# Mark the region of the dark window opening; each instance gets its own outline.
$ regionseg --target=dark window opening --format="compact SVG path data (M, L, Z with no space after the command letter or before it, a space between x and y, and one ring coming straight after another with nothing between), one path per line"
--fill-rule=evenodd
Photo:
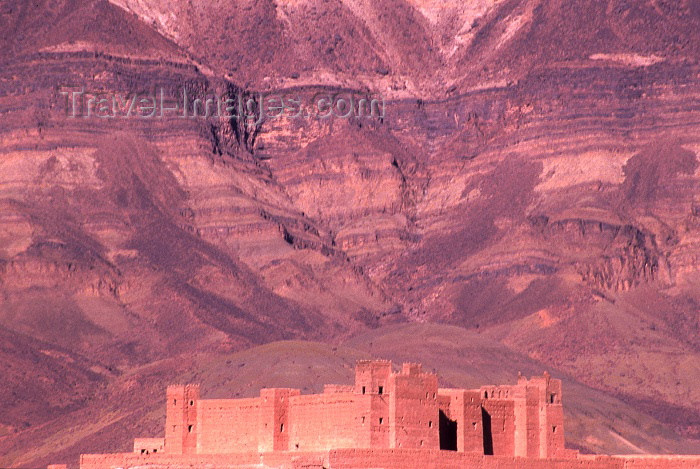
M491 424L491 417L487 411L482 407L483 438L484 452L485 455L493 455L493 440Z
M299 444L297 442L295 445L296 450L297 449L299 448Z
M429 421L428 423L428 427L431 428L432 428L432 421Z
M173 405L177 405L177 399L174 399L173 401Z
M550 403L552 403L553 404L555 400L555 394L551 394L550 397Z
M188 425L188 432L190 432L191 433L193 429L193 425Z
M379 419L379 424L381 425L383 423L383 419L381 416Z
M484 397L485 399L488 398L488 393L486 390L484 393Z
M379 386L378 389L378 394L381 394L379 395L383 394L383 386Z
M157 449L153 449L153 453L157 453Z
M365 421L365 416L362 416L361 420L363 425L364 425Z
M555 426L552 427L552 432L555 433L556 433L557 427Z
M141 454L145 454L146 452L146 450L145 449L141 449Z
M439 414L439 435L440 449L443 450L457 451L457 422L448 418L444 412L440 409Z
M192 400L190 400L189 403L190 406L193 406L194 405L194 401Z
M362 386L362 387L361 391L363 395L365 394L366 390L365 386Z
M283 422L280 426L280 432L281 434L284 430L284 426Z

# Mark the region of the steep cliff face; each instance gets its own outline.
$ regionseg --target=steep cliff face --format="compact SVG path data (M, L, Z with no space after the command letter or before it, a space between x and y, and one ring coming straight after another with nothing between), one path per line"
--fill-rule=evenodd
M116 396L126 388L142 406L160 383L234 350L285 338L334 342L391 322L441 322L459 326L644 409L664 426L698 436L700 395L693 378L699 374L700 194L698 99L697 7L694 2L625 2L487 1L482 2L384 1L273 2L266 0L203 3L118 0L82 1L6 2L0 9L0 81L0 335L3 362L22 364L4 367L2 397L14 410L0 419L0 449L28 444L46 422L70 422L88 415L105 424L55 448L48 445L34 454L74 454L108 442L119 420L97 412L94 396ZM309 100L322 93L386 98L384 115L370 118L230 120L215 118L70 118L63 90L109 93L152 93L254 97L274 91ZM135 411L121 403L112 410L138 427ZM132 373L148 373L151 386L140 394ZM574 443L582 448L601 449L582 435ZM589 25L579 21L584 10L592 18ZM19 391L27 387L37 390L28 397Z

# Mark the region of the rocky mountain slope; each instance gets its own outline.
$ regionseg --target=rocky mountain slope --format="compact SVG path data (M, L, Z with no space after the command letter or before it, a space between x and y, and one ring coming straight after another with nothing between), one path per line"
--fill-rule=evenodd
M700 436L700 168L700 79L697 2L511 0L471 2L384 0L162 2L149 0L10 2L0 5L0 304L1 396L9 405L0 426L0 465L25 466L123 446L132 434L158 428L160 389L172 379L213 371L225 356L256 345L287 339L356 344L373 329L393 323L443 323L468 330L453 342L473 340L508 352L515 365L556 369L628 423L613 430L641 451L691 451ZM68 117L63 91L84 89L110 93L210 92L229 97L275 91L306 97L337 91L387 98L384 119L269 119L257 125L222 119L113 119ZM573 399L571 445L589 451L633 451L600 429L617 424ZM382 348L355 347L366 355L401 356L405 340L389 340L392 329L381 328L372 342L385 341ZM461 370L474 381L497 378L485 367ZM489 354L470 348L466 369ZM449 341L434 347L454 354ZM309 375L297 369L295 383ZM133 402L118 398L127 389ZM429 349L415 359L430 360Z

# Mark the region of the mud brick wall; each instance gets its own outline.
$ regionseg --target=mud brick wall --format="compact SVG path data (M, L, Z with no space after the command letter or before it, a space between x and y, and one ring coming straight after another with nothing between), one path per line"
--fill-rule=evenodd
M356 414L357 407L354 394L346 393L328 393L330 394L304 395L290 397L289 419L290 425L289 446L292 451L300 450L305 451L323 450L333 447L356 447L358 443L358 425L362 424L361 417ZM371 425L367 417L364 425Z
M261 398L248 398L246 399L221 399L203 400L199 402L198 413L198 453L203 454L227 453L245 451L258 451Z

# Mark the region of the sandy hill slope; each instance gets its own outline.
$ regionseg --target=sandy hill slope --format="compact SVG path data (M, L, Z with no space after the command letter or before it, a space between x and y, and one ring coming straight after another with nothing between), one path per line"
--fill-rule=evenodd
M296 340L348 346L346 358L332 358L322 344L309 348L314 362L349 363L359 354L401 357L401 344L416 336L399 327L448 327L436 348L467 357L452 368L435 357L434 368L454 384L509 380L512 370L486 360L473 372L486 349L538 373L545 366L567 378L572 385L571 445L593 451L626 451L625 440L647 451L670 452L692 447L700 434L700 272L700 130L697 2L565 2L544 0L457 2L386 0L160 2L149 0L9 2L0 5L0 319L1 397L10 407L0 420L0 465L32 465L85 452L123 448L132 435L159 429L161 387L174 379L215 375L227 355L272 342ZM104 93L209 92L229 97L281 89L305 99L339 90L387 98L383 119L266 120L258 125L219 119L133 119L69 118L61 91L85 90ZM302 370L260 384L257 366L241 393L287 380L312 387L327 381ZM478 350L453 349L470 340L482 345ZM603 412L592 411L596 398L607 402ZM422 349L420 360L431 362L431 351Z

